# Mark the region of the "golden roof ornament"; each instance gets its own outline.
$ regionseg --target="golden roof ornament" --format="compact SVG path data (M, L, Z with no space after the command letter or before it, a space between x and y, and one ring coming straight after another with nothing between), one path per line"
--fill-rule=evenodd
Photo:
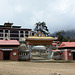
M37 34L35 32L34 36L37 37Z
M38 31L38 34L42 34L41 31Z
M41 34L44 36L42 37L46 37L45 34Z

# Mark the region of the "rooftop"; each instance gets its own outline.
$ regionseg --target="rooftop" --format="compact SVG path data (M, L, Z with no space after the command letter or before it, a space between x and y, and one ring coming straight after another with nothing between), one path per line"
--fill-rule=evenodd
M75 47L75 42L62 42L58 47L58 48L69 47Z
M0 40L0 45L19 45L19 42L16 40Z
M49 37L40 37L36 36L38 37L32 36L30 36L26 39L29 40L57 40L57 38Z
M27 28L21 28L21 26L17 25L19 26L13 26L13 23L7 22L9 23L4 23L4 25L0 25L0 29L14 29L25 30L30 30L31 32L31 29Z

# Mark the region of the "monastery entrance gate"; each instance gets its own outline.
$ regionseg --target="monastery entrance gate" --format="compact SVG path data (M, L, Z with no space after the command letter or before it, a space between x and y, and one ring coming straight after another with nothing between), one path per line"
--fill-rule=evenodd
M50 37L42 36L43 37L39 36L30 36L26 38L26 40L28 43L28 49L30 52L30 59L34 59L33 55L34 56L38 56L37 55L41 57L45 55L43 55L45 53L47 57L46 59L50 59L52 49L51 51L51 47L52 43L54 40L57 40L57 38ZM40 52L40 48L38 51L35 49L33 50L34 45L35 46L43 46L47 49L44 51L43 49L41 54L43 54L41 55L37 53ZM36 53L36 55L33 54ZM40 59L39 57L38 59ZM36 59L36 58L35 57L35 59Z

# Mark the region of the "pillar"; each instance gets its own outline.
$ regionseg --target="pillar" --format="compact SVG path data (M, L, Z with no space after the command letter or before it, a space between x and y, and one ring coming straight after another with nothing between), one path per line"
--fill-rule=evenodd
M32 33L31 31L31 35L32 37Z
M28 31L28 36L30 36L30 32L32 31Z
M25 31L23 31L23 35L25 39Z
M31 45L28 45L28 48L30 56L30 60L32 60L32 56L31 49Z
M3 40L5 40L5 30L3 30Z
M20 30L19 32L19 42L20 40Z
M10 41L10 30L8 30L8 38Z
M48 50L48 59L51 59L51 54L52 52L51 45L49 45Z

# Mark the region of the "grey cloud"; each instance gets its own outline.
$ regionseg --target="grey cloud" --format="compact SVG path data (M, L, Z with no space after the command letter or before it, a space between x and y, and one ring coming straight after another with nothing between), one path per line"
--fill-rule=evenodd
M14 22L14 25L23 25L21 26L25 28L29 28L33 29L35 25L35 23L40 21L42 21L40 22L45 21L48 27L50 32L52 33L59 30L62 30L75 29L75 25L74 27L75 21L74 22L75 18L75 0L1 0L0 5L0 12L1 10L0 15L0 24L3 24L5 22L9 22L7 21Z

